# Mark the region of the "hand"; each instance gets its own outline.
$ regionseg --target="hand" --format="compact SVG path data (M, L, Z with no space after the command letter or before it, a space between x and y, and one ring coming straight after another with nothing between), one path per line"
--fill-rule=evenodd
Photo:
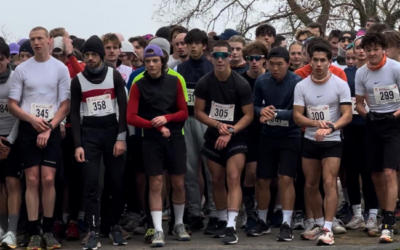
M126 146L125 141L117 140L114 146L113 153L114 156L117 157L121 155L125 152Z
M220 135L217 140L215 144L215 147L217 150L221 150L225 148L229 142L231 138L231 135Z
M333 130L329 128L327 129L318 129L315 135L316 140L319 141L323 141L326 135L329 135L332 131Z
M389 114L391 115L387 115L385 116L388 121L392 121L396 120L396 118L394 114Z
M274 106L271 105L266 107L261 110L261 116L265 116L268 120L271 120L275 118L275 110L276 110Z
M217 128L220 135L229 135L231 134L228 129L231 127L233 128L233 126L231 125L226 124L222 123L218 123Z
M0 136L0 151L9 149L9 147L3 144L2 141L8 141L7 138L6 138L2 136Z
M63 37L63 41L65 45L65 54L68 55L72 53L73 52L73 48L72 41L69 37Z
M60 124L61 137L64 139L66 135L66 132L65 125Z
M48 123L44 119L37 117L31 116L30 124L34 127L34 129L40 133L47 130L51 130L50 129L47 125Z
M165 125L167 122L166 118L163 116L160 116L153 118L151 121L153 127L157 127Z
M81 147L77 148L75 150L75 157L76 161L81 163L84 162L85 162L85 158L84 149Z
M50 129L40 133L37 138L37 146L42 149L46 147L47 146L47 142L50 136L50 131L51 133Z
M168 128L164 127L163 127L160 132L161 132L163 137L165 138L169 138L170 136L170 130Z
M318 125L318 128L321 129L326 129L330 128L328 126L328 124L332 124L331 122L321 121L317 121Z
M0 161L3 160L7 159L8 155L10 151L10 148L6 149L0 149Z
M269 121L265 116L261 116L260 118L260 122L261 124L265 124Z

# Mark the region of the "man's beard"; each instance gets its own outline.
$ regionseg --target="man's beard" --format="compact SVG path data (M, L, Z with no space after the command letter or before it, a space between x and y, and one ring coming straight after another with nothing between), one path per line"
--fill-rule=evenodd
M178 54L179 58L184 59L189 56L188 55L188 54L184 55L179 55Z

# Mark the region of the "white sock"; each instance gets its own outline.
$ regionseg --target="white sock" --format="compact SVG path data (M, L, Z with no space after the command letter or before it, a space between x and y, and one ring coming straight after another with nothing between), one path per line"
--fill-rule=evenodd
M238 215L238 212L228 212L228 220L227 227L233 227L236 231L236 219Z
M83 211L79 211L78 218L78 220L84 220L85 214L85 212Z
M377 217L378 209L369 209L369 218L371 218L376 219Z
M178 205L174 204L173 205L174 209L175 221L175 225L182 224L183 224L183 219L185 204Z
M353 214L354 216L361 217L361 204L356 204L358 205L354 205L352 206Z
M324 227L324 217L319 218L315 219L316 224L322 227L323 225Z
M266 223L267 216L268 212L268 208L267 210L259 210L258 208L258 215L259 219L260 219Z
M278 210L282 210L282 205L276 205L275 207L275 211Z
M223 209L225 210L217 210L218 218L220 221L227 221L228 218L226 217L228 216L227 209Z
M69 215L68 213L64 212L62 218L63 216L63 223L66 224L68 223L68 219Z
M327 230L332 231L332 222L326 221L324 223L324 228L329 229Z
M350 204L349 200L348 191L347 193L347 188L343 188L342 190L344 198L347 204Z
M281 211L283 212L283 223L284 223L286 222L290 227L293 213L293 210L285 210Z
M316 223L314 218L310 218L310 219L305 220L310 222L310 224L315 224Z
M154 228L156 231L160 231L163 232L162 223L162 211L151 211L152 221L153 219Z

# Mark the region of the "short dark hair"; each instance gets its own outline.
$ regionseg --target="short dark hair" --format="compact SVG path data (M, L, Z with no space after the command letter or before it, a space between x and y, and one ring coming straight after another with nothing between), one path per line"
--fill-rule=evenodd
M307 26L307 28L318 28L320 33L320 36L324 37L323 36L325 35L325 31L323 29L321 24L314 22L310 23Z
M81 51L82 48L84 43L85 43L85 40L80 38L75 38L71 40L73 41L72 42L73 48L74 48L80 51Z
M213 52L214 48L217 47L225 47L229 50L227 51L230 52L232 51L231 47L227 41L223 40L218 40L217 42L213 44L211 48L211 52Z
M175 38L173 37L172 37L175 32L178 32L178 34L184 33L188 33L188 29L182 26L174 26L173 28L172 26L170 32L169 37L169 41L172 42L172 40Z
M78 37L74 35L70 35L69 39L70 38L72 40L77 39L75 38L79 38Z
M213 45L216 41L211 37L208 37L208 44L206 48L203 53L205 54L209 54L211 53L211 49Z
M334 38L339 38L340 35L342 31L340 30L333 30L329 33L328 40L329 41L330 41Z
M275 38L275 40L271 47L273 48L275 47L279 47L282 41L285 41L286 39L284 36L280 35L276 35Z
M283 58L288 64L289 62L289 53L286 48L280 47L275 47L277 48L273 48L269 53L268 58L269 61L272 58Z
M385 49L389 46L388 45L385 35L381 33L375 33L367 32L367 33L362 39L360 46L365 50L365 47L370 46L379 45L384 49Z
M385 23L375 23L371 25L368 30L367 33L380 33L384 31L390 30L390 27Z
M330 43L323 38L321 37L315 37L311 39L310 40L306 45L307 53L311 58L311 47L315 45L316 44L322 43L328 46L332 50Z
M396 30L389 30L391 31L386 31L382 33L385 35L388 46L389 47L391 47L400 48L400 32Z
M5 58L9 58L10 56L10 50L9 45L8 45L5 43L0 43L0 54L3 58L4 55Z
M310 51L310 55L309 53L310 58L312 58L314 53L317 52L321 52L326 53L328 60L331 60L332 58L332 49L329 43L328 44L322 43L318 43L312 46L311 45Z
M135 41L139 43L140 46L144 48L148 45L148 41L144 38L140 36L135 36L137 37L132 37L127 40L131 43L135 42Z
M367 21L368 22L373 22L377 23L381 22L379 17L377 16L372 16L368 18Z
M266 59L268 56L268 50L264 43L263 43L259 41L255 41L248 44L243 48L242 52L244 57L248 56L253 53L256 53L260 55L264 55Z
M0 36L0 43L6 43L5 39L4 38Z
M276 30L273 26L266 24L262 24L256 28L256 33L255 31L256 37L257 37L261 35L261 34L268 35L273 35L271 36L276 37Z
M300 36L307 35L307 38L313 36L313 34L308 30L305 29L301 29L297 31L295 36L296 40L299 40Z
M187 44L191 44L194 42L201 42L202 44L207 46L208 44L208 37L206 32L201 30L197 28L193 28L195 29L191 29L186 35L184 39L184 42Z

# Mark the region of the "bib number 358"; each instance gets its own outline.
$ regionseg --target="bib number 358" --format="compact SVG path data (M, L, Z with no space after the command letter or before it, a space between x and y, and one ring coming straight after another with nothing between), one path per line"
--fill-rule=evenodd
M89 116L104 114L108 113L109 112L113 112L113 108L111 100L111 96L110 94L107 94L103 95L87 98L87 102L88 112Z
M221 104L214 102L212 102L209 117L215 119L215 120L228 121L233 121L234 119L234 113L235 105L233 104Z

